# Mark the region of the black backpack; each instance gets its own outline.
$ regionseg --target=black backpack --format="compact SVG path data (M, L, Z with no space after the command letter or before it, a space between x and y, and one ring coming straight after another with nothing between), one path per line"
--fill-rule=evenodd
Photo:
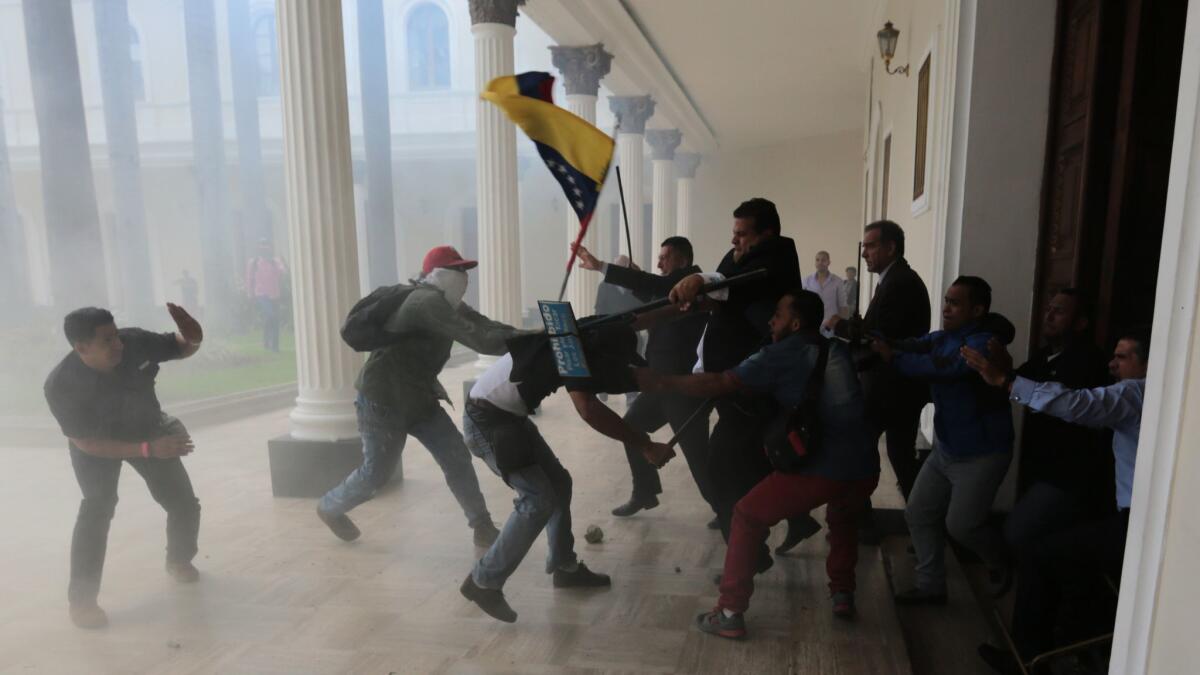
M820 396L830 348L830 340L822 339L817 360L807 382L804 396L801 402L793 408L783 410L767 425L764 436L765 451L774 469L784 473L796 473L803 469L808 459L821 451L823 433L820 408Z
M379 287L357 302L350 310L339 332L344 342L357 352L368 352L387 347L394 343L398 336L386 330L385 325L389 317L398 309L417 286L406 284Z

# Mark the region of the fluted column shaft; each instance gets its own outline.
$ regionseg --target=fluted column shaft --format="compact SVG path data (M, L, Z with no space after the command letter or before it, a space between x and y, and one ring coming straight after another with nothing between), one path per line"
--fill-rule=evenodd
M496 106L481 99L477 103L476 137L477 145L476 185L477 189L480 310L486 316L511 325L519 325L521 320L520 236L519 229L517 163L515 127ZM476 87L481 93L494 77L514 74L514 26L506 23L474 23L471 30L474 36Z
M577 317L593 314L600 277L597 273L577 269L572 271L568 283L566 300L570 301ZM569 94L566 98L566 109L593 124L596 120L596 111L597 97L593 95ZM587 233L582 243L588 250L598 254L598 231L601 226L602 220L599 213L594 213ZM574 242L579 230L579 220L574 210L567 205L567 242Z
M618 162L621 169L625 203L625 212L628 220L629 236L632 241L633 250L630 254L636 264L645 269L647 262L644 247L644 223L642 206L644 202L643 177L644 146L644 133L628 133L621 131L618 136L617 142ZM627 246L621 245L620 250L625 251Z
M691 219L692 207L692 193L695 173L701 157L693 153L677 153L676 158L677 190L676 199L676 234L691 239L693 236Z
M674 165L675 151L681 142L681 133L675 129L655 129L647 132L646 140L652 151L653 172L652 183L652 241L651 259L656 256L657 247L667 238L674 235L677 227L674 208L675 194L675 170Z
M647 95L643 96L610 96L610 106L618 121L617 151L623 186L629 227L633 250L630 254L636 264L645 269L653 269L645 244L645 225L643 215L644 192L643 187L644 138L646 121L654 114L655 102Z
M340 339L339 326L359 294L353 187L341 4L324 0L289 0L277 4L277 12L284 120L284 165L291 252L299 395L290 417L292 438L325 442L358 436L353 403L355 396L354 379L362 360Z

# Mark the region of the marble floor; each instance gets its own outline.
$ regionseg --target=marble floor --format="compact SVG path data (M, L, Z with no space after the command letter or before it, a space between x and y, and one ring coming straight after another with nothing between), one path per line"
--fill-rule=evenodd
M808 673L899 674L911 672L877 548L863 547L859 567L859 619L848 623L831 618L825 587L823 536L810 540L760 578L747 620L751 638L741 644L703 635L691 627L693 617L716 602L712 576L720 570L724 549L719 534L704 528L710 517L680 457L664 468L662 506L629 519L616 519L608 511L628 496L628 472L620 446L586 429L562 393L549 400L536 423L575 478L574 519L580 556L591 568L612 574L613 588L599 591L555 591L543 571L544 537L510 581L505 592L521 619L513 625L496 622L459 596L458 587L478 555L463 517L430 455L415 441L405 450L405 480L352 513L364 536L352 545L337 540L315 517L313 500L271 498L265 441L287 430L286 410L196 431L196 452L185 460L203 507L198 584L178 586L163 571L164 517L135 472L125 468L109 545L101 603L109 613L110 627L93 633L78 630L68 621L65 595L69 540L79 495L64 447L1 447L7 461L0 492L5 532L0 548L0 673ZM475 466L496 522L501 523L511 509L512 492L478 461ZM468 365L447 371L442 381L452 393L475 371ZM592 523L605 530L604 542L588 545L580 535ZM620 396L611 405L623 413Z

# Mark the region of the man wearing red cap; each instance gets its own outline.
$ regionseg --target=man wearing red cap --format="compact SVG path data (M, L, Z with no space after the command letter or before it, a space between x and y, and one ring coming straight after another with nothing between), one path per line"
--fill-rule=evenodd
M356 408L364 455L362 464L320 500L317 516L340 538L351 542L361 534L346 513L372 496L393 474L408 435L414 436L429 450L445 475L448 486L465 512L477 546L489 547L499 534L490 516L462 436L439 402L450 400L437 377L448 360L454 341L483 354L501 355L507 352L506 340L522 331L486 318L461 301L468 287L468 271L478 263L464 258L451 246L438 246L425 255L421 276L400 290L407 293L398 309L387 319L384 329L397 335L396 341L371 353L358 378Z

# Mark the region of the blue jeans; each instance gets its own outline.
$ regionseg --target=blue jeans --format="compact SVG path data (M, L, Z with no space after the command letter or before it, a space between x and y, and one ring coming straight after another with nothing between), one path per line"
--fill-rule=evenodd
M280 301L264 296L257 296L256 301L263 323L263 346L267 351L279 352L279 340L280 324L278 305Z
M335 515L344 514L371 498L393 475L408 435L412 435L424 445L443 471L448 486L462 508L471 527L490 522L490 516L473 467L470 455L459 432L443 408L437 406L428 418L412 423L404 422L401 412L372 402L360 394L356 401L358 424L363 443L363 463L339 484L324 495L320 502L321 511Z
M500 589L519 565L543 529L547 530L549 550L545 568L547 573L576 562L570 510L572 479L529 419L512 416L504 422L507 427L502 436L489 415L487 422L482 416L472 416L472 404L468 403L464 418L464 435L470 452L481 459L517 493L512 514L508 518L499 537L472 570L472 579L481 588ZM492 439L503 437L505 443L522 444L534 463L504 472L500 470Z

